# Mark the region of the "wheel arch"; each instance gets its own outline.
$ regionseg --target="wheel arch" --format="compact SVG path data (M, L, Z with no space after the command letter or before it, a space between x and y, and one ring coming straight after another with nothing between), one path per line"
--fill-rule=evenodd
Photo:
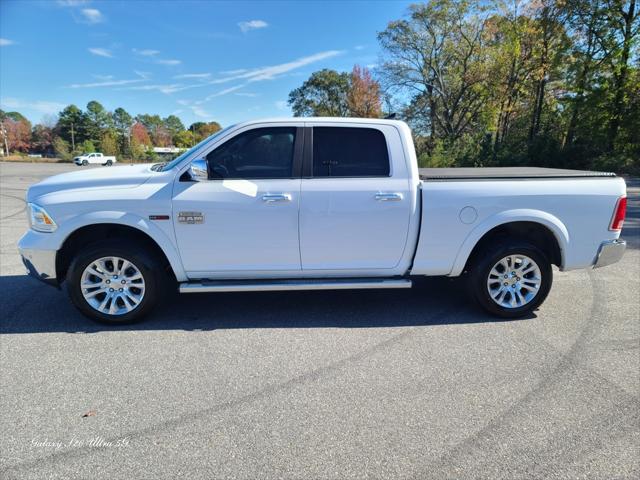
M159 228L141 220L137 222L127 222L125 217L116 218L105 218L99 221L81 224L70 230L60 247L56 256L56 275L60 283L64 279L69 266L77 249L94 241L109 238L124 238L138 241L152 249L166 265L168 271L178 281L185 281L186 277L178 253L171 242Z
M534 210L512 210L489 218L479 225L468 235L458 253L450 276L456 276L464 272L487 243L501 237L524 238L539 247L549 258L551 262L563 269L566 249L569 242L569 233L565 225L556 217L546 212Z

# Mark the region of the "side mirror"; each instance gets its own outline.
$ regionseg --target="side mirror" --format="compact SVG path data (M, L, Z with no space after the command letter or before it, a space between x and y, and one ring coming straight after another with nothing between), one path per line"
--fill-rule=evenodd
M208 180L208 167L206 159L197 159L192 161L190 165L189 172L190 176L193 181L201 181Z

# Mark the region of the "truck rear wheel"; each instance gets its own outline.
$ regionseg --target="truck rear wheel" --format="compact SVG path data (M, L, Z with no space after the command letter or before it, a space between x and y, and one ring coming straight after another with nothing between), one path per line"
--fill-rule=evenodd
M88 161L86 160L82 160L82 164L83 166L87 166L88 165Z
M112 160L107 160L105 164L107 166L112 166L113 163Z
M552 269L551 264L547 257L539 248L525 241L518 241L511 243L507 241L489 247L479 254L470 271L471 290L476 300L487 312L506 318L517 318L528 314L540 306L546 298L552 285Z
M132 242L114 239L97 242L89 246L75 257L71 263L66 277L68 294L73 303L85 316L103 323L116 324L130 323L140 319L151 311L160 298L160 291L166 276L161 263L144 249Z

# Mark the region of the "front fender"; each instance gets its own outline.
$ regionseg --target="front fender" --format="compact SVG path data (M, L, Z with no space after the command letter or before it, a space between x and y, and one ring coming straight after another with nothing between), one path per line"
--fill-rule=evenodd
M464 241L458 252L451 272L448 276L457 276L461 274L473 249L484 235L496 227L509 223L518 222L531 222L540 224L548 228L553 234L557 241L560 248L563 267L565 262L565 253L570 240L569 233L565 225L555 216L543 211L532 209L515 209L500 212L485 219L472 230Z
M155 223L138 215L130 213L114 211L98 211L85 213L65 220L59 227L55 233L58 243L55 249L59 250L70 235L80 228L93 225L104 224L116 224L131 227L141 231L149 236L159 246L166 256L178 281L186 281L187 277L172 237ZM167 221L168 231L173 232L171 222Z

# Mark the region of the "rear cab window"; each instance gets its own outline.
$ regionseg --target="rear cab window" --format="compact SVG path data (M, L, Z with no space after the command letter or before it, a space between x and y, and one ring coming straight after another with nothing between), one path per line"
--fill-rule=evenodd
M390 173L389 153L384 133L378 129L357 127L329 127L313 126L313 178L334 177L388 177Z

